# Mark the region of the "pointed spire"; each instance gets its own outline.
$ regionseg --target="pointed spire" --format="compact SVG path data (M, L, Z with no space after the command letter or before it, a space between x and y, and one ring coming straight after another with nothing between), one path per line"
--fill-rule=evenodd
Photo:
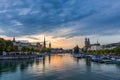
M44 34L44 48L46 48L46 39Z
M98 39L97 40L97 44L99 44Z

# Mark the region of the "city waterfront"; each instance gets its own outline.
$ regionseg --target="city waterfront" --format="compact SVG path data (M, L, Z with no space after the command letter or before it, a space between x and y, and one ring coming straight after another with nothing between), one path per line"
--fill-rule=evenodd
M84 59L80 59L74 58L71 54L67 54L68 53L64 54L54 54L45 56L45 58L22 60L12 60L6 61L8 60L0 61L0 80L81 80L79 79L84 80L119 80L120 78L120 64L102 64L89 61L87 61Z

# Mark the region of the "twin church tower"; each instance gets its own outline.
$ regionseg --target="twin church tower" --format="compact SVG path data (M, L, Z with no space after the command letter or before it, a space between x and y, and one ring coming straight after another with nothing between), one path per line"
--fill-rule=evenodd
M90 47L90 39L89 38L85 38L85 47L88 48Z

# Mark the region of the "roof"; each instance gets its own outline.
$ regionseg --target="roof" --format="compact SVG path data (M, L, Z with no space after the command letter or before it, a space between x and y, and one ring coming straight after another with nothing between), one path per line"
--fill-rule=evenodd
M92 44L89 46L100 46L100 44L98 43L96 44Z

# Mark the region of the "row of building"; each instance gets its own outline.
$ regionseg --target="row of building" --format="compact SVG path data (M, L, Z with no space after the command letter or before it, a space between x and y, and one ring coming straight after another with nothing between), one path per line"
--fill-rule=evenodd
M44 35L44 41L40 43L41 42L31 43L27 41L16 41L15 37L13 37L13 41L12 40L14 46L17 46L20 52L23 47L27 47L31 49L32 48L36 50L42 50L42 49L49 48L51 50L52 53L62 53L62 52L67 52L68 51L61 48L53 48L51 47L51 42L47 46L46 39ZM48 46L48 47L47 47Z
M98 39L96 43L92 44L90 43L90 39L89 38L85 38L85 45L84 49L87 50L97 50L106 49L110 50L116 48L119 44L120 46L120 43L116 43L105 45L101 45L98 41Z
M40 50L44 48L46 48L46 38L44 36L44 42L42 43L38 42L34 43L31 43L27 41L16 41L15 37L13 37L13 41L12 41L14 46L17 46L20 51L22 48L22 47L26 47L35 49L36 50ZM49 48L51 48L51 43L49 43Z

